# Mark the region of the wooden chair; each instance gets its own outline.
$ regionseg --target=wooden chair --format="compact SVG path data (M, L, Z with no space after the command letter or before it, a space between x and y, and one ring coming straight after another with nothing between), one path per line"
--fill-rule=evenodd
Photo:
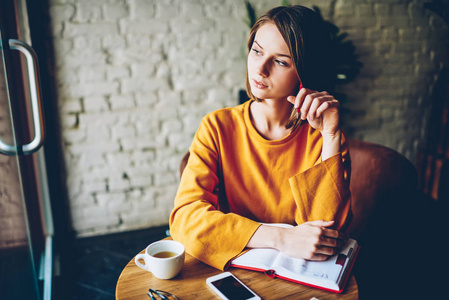
M417 172L412 163L401 154L385 146L357 140L348 140L351 162L351 177L350 184L353 219L348 230L348 234L357 240L362 247L354 269L354 273L358 283L360 299L409 299L414 296L411 287L417 271L412 269L410 262L414 253L406 249L412 237L409 233L417 231L412 225L419 209L417 194Z
M415 168L411 162L402 155L395 151L387 147L363 141L350 139L348 142L351 160L351 174L350 187L352 200L351 204L354 217L348 230L349 234L354 238L363 240L365 231L371 226L372 219L382 212L385 207L389 207L389 209L400 208L408 203L406 197L416 192L417 184L417 173Z

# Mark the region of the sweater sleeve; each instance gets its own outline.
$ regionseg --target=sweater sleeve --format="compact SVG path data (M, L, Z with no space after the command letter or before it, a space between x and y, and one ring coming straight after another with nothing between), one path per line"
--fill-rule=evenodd
M318 220L335 221L334 227L339 230L346 230L352 217L351 206L351 197L349 187L351 166L346 142L343 137L342 151L339 153L305 171L290 178L289 181L297 207L296 223L299 224L309 221Z
M170 217L170 230L172 238L184 244L188 253L207 264L221 270L226 269L228 262L242 251L254 233L260 225L259 223L233 213L226 213L220 210L218 163L219 159L218 152L214 144L211 128L203 121L190 148L190 156L186 167L182 175L180 183L175 200L174 208Z

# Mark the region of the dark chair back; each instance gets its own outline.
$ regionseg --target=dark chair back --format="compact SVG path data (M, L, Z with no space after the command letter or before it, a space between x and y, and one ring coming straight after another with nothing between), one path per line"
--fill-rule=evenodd
M385 213L384 209L391 211L401 209L403 205L407 205L408 197L412 193L416 192L417 182L417 173L415 168L409 160L397 152L387 147L363 141L350 139L348 142L351 160L351 174L350 187L352 199L352 209L354 217L348 230L350 235L357 239L363 238L363 234L371 224L372 218Z

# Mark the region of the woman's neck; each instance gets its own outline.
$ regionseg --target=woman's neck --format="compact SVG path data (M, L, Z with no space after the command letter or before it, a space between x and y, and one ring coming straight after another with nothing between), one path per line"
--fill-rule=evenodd
M250 108L250 114L253 126L265 139L272 140L276 140L281 139L289 134L290 130L285 128L292 110L292 106L286 99L285 101L279 100L274 100L266 99L268 100L256 101L252 101Z

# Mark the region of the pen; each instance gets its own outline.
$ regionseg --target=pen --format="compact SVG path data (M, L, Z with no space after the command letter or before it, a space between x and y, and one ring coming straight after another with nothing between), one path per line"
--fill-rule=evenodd
M353 250L352 246L349 250L347 255L341 253L337 256L337 260L336 260L335 264L340 264L343 268L345 264L347 259L349 259L351 257Z
M296 118L299 119L300 117L300 110L299 105L296 109ZM300 91L303 87L301 82L300 85L299 89Z

